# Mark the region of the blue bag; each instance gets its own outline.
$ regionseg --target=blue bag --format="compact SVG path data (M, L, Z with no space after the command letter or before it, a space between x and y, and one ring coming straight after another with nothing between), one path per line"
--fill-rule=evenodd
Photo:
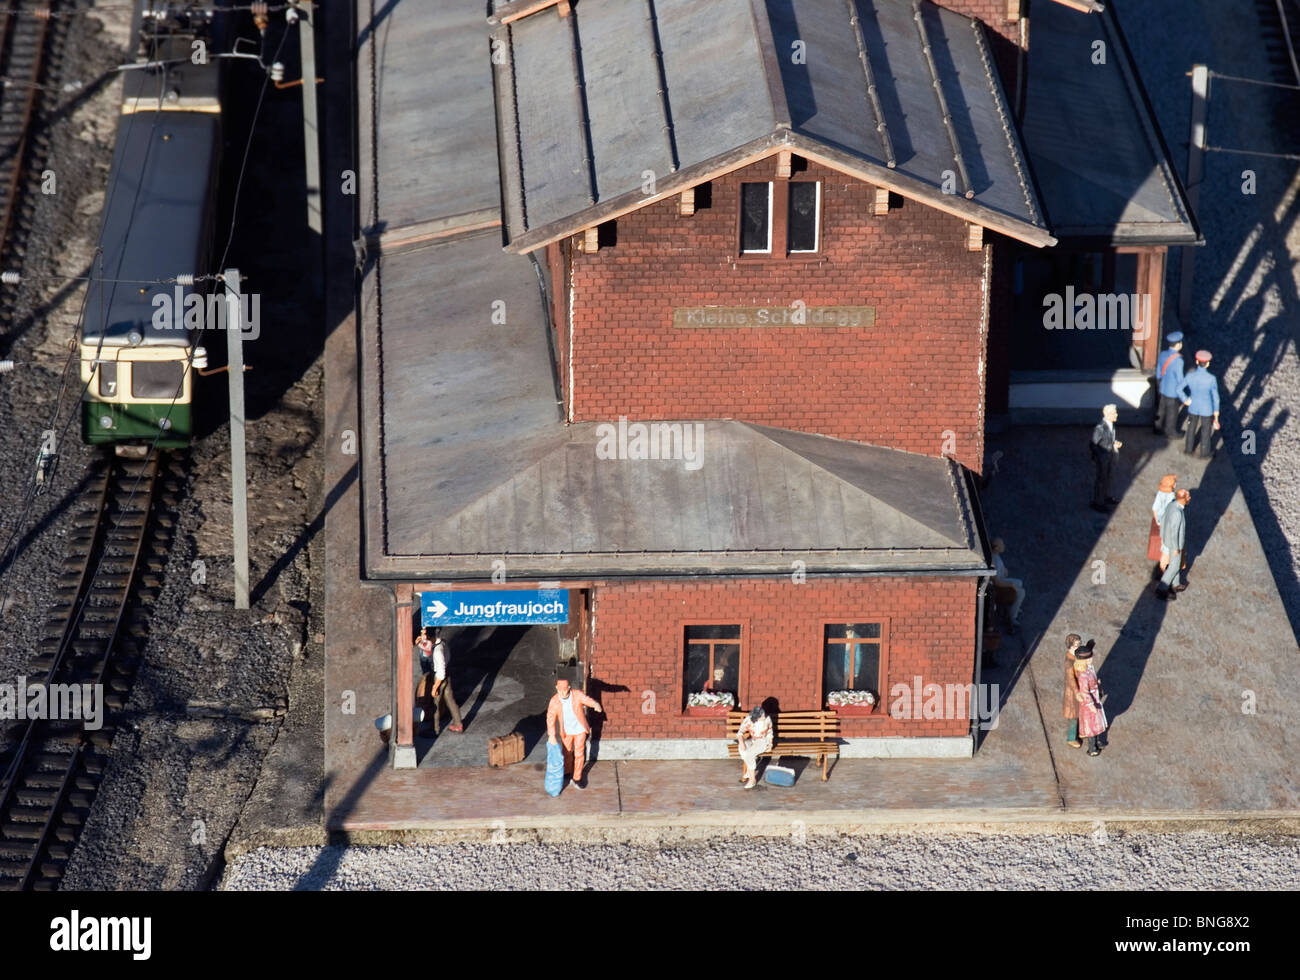
M770 764L765 768L764 779L768 784L785 787L793 786L796 779L796 772L791 768Z
M548 743L546 771L544 784L546 792L552 797L557 797L562 791L564 780L564 757L562 747L557 743Z

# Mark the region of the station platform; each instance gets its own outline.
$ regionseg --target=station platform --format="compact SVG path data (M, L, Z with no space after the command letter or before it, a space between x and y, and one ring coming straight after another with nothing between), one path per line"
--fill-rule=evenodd
M372 721L391 704L391 596L356 579L356 507L334 507L325 525L332 582L327 643L327 689L364 691L355 716L340 715L327 725L327 828L333 832L694 825L723 827L803 821L810 826L1022 824L1052 826L1071 821L1296 821L1300 816L1297 746L1288 708L1296 643L1225 451L1210 462L1189 458L1140 427L1120 427L1125 449L1116 478L1123 503L1107 517L1086 508L1091 476L1085 427L1018 428L990 440L997 467L983 498L992 532L1006 539L1008 572L1024 580L1028 594L1019 635L1005 639L983 681L1000 685L1002 709L972 760L842 759L824 783L809 769L790 790L762 785L748 793L738 784L739 764L719 761L600 761L598 744L585 791L568 788L556 800L545 796L540 762L529 761L501 770L462 765L393 770ZM1071 631L1095 639L1112 727L1109 746L1096 759L1066 745L1061 714L1064 636ZM1172 605L1155 600L1144 548L1152 489L1168 471L1190 490L1188 588ZM363 642L346 624L368 622Z

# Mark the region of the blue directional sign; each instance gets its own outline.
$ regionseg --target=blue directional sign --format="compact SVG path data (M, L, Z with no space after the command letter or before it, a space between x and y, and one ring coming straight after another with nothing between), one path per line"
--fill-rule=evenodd
M420 592L421 620L423 626L503 624L501 625L566 624L569 620L569 592L564 589L522 589L514 590Z

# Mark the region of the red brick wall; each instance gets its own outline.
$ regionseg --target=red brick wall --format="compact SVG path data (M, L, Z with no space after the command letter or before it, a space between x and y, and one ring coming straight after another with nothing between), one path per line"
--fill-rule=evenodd
M967 251L964 221L910 200L880 218L871 215L874 187L812 163L795 180L822 180L822 252L813 260L737 258L740 183L775 179L775 156L712 182L712 207L681 217L674 197L617 219L617 245L586 254L573 250L573 421L736 418L937 456L943 454L946 429L955 435L955 458L977 472L981 464L984 338L981 334L983 254ZM872 306L876 321L870 328L673 328L674 307L789 307L796 299L815 306Z
M603 738L723 738L724 721L684 718L682 710L683 624L702 621L741 623L746 644L740 669L741 707L748 708L773 696L788 710L822 709L822 641L825 622L888 619L882 702L871 717L842 719L845 736L962 736L969 732L969 719L896 720L889 715L891 686L900 682L910 686L917 675L923 683L969 684L973 677L976 580L969 578L875 578L846 581L811 579L800 586L785 580L699 581L681 584L647 582L610 584L596 589L594 642L591 657L592 692L599 695L606 713ZM653 692L653 712L646 712L647 692Z
M1014 41L1018 35L1017 20L1007 20L1008 0L936 0L939 6L981 21L992 31L997 32Z

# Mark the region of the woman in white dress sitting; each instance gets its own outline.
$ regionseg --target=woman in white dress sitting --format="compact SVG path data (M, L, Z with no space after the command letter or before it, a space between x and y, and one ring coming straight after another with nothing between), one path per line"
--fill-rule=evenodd
M737 735L739 753L744 768L742 778L746 789L752 789L756 783L756 767L757 759L761 754L770 750L773 745L773 725L762 706L758 705L753 708L748 717L741 722Z

